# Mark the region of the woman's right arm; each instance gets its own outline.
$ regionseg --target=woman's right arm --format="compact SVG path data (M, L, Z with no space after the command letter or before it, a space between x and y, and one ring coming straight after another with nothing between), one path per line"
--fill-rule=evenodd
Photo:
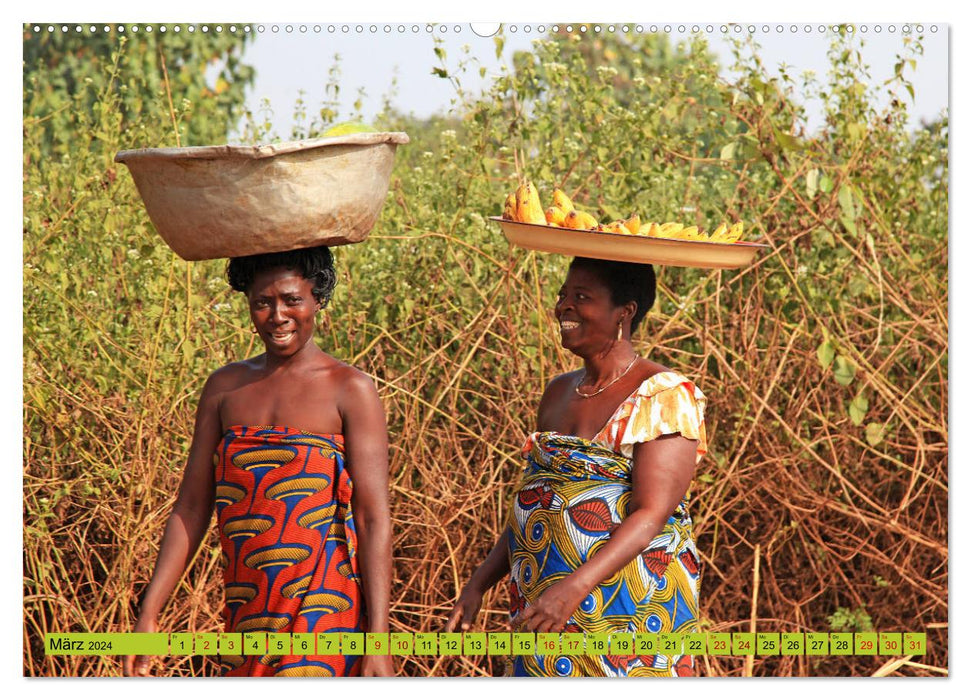
M215 480L212 459L222 433L219 412L218 371L205 383L197 412L192 442L183 478L173 510L167 521L153 575L144 595L134 632L157 632L157 618L206 534L210 523L214 507ZM123 661L124 675L148 675L149 667L148 656L126 656Z
M446 631L451 632L458 630L465 631L470 629L480 608L483 595L509 573L510 569L508 554L508 529L506 529L483 563L479 566L461 592L446 624Z

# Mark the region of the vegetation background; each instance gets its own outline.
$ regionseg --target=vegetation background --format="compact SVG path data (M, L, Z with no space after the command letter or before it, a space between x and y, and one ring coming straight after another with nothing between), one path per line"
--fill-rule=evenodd
M462 79L480 69L474 55L435 48L428 67L455 87L450 113L419 122L394 111L392 86L376 127L409 132L413 142L400 149L386 205L368 244L336 249L341 281L318 342L375 377L389 416L395 546L394 631L439 631L459 587L496 539L520 468L518 452L547 379L576 364L559 346L550 308L568 260L511 248L491 221L522 176L534 180L546 200L557 185L602 220L637 212L647 219L686 221L710 230L723 220L741 219L770 249L745 271L659 269L659 299L634 343L639 351L695 379L709 398L710 455L699 465L691 504L703 565L702 628L713 631L927 631L926 656L699 657L701 675L942 675L948 669L948 121L946 116L911 132L904 123L914 89L906 77L921 55L921 36L904 38L890 83L872 87L860 58L858 34L833 32L829 76L766 76L755 44L736 47L737 81L722 80L702 37L674 46L663 36L550 35L534 43L484 94L466 92ZM246 34L168 32L24 33L23 126L24 278L24 652L25 676L119 675L116 657L44 656L45 632L130 631L182 473L198 393L210 371L256 352L243 302L223 281L223 261L185 263L156 237L129 175L111 160L122 148L221 143L242 118L244 140L258 143L274 131L267 112L243 113L243 92L254 73L238 59ZM164 631L218 631L222 608L217 536L213 529L159 622ZM336 64L319 106L297 101L292 138L310 137L355 114L339 113L340 69ZM398 664L402 675L487 675L493 671L485 657L407 657ZM205 657L171 657L159 673L210 676L216 669ZM504 629L506 592L500 587L484 601L481 630ZM814 97L828 105L824 129L807 131L805 102ZM205 77L214 60L224 67L215 82ZM884 89L895 95L886 108L875 107Z

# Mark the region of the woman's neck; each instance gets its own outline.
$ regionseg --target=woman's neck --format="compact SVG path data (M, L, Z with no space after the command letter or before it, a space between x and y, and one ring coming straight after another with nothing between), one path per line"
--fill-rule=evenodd
M586 386L595 386L614 379L629 368L637 356L630 342L625 339L612 341L602 352L592 356L584 358L584 367L585 373L582 383Z

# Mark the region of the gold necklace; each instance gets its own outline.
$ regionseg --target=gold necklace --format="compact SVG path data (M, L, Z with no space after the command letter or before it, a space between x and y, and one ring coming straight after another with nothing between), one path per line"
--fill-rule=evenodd
M635 363L639 357L636 353L634 357L623 372L614 379L593 393L587 394L582 393L578 388L586 376L586 370L574 387L576 394L582 398L591 398L597 396L625 376Z

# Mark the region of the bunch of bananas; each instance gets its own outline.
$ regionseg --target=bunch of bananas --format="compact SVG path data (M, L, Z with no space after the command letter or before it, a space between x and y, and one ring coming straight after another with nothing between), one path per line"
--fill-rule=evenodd
M654 223L649 223L641 225L638 231L638 235L663 238L714 242L719 243L734 243L740 241L744 230L744 223L740 221L731 226L726 223L722 223L710 234L699 230L697 226L689 226L676 222L670 222L662 224Z
M640 236L726 243L734 243L741 240L744 224L740 221L731 226L723 222L710 234L699 230L697 226L688 226L675 222L661 224L653 222L643 223L636 213L626 220L616 220L606 224L600 224L595 217L578 209L566 194L558 188L553 191L552 206L543 210L537 189L532 182L526 181L506 197L502 218L511 221L573 229L579 229Z

